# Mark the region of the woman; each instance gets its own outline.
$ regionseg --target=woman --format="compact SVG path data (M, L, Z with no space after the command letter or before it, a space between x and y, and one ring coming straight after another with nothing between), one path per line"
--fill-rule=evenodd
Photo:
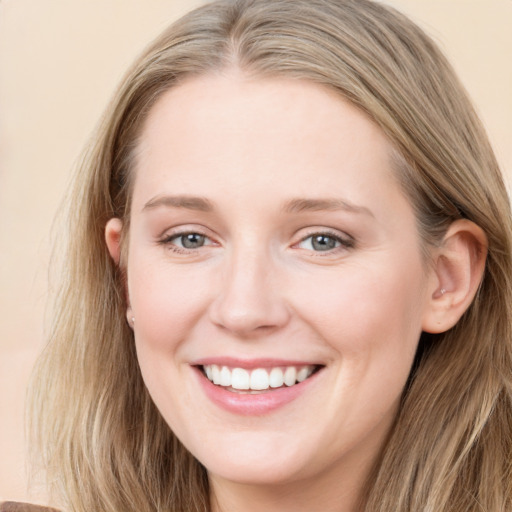
M35 430L49 478L67 510L184 510L464 511L512 509L511 446L510 211L503 181L483 129L453 71L431 41L413 23L390 8L367 1L217 1L187 15L161 35L137 61L124 80L80 169L70 201L70 245L50 343L35 372L32 399Z

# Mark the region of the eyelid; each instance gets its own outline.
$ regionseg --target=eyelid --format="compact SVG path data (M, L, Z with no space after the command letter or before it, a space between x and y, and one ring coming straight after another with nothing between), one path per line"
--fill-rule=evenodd
M353 237L347 233L335 229L318 226L299 230L303 232L300 236L299 240L293 243L291 247L312 253L316 256L327 256L348 250L354 247L355 241ZM196 252L204 247L219 246L220 244L212 234L210 230L201 225L181 225L175 227L166 229L157 239L157 243L161 245L171 246L173 251L184 253ZM336 247L325 251L316 251L312 249L301 248L299 245L315 235L323 235L334 239L340 244ZM197 248L187 248L174 244L172 240L188 234L197 234L204 237L209 241L206 244Z
M182 225L166 229L161 235L157 237L157 242L159 245L163 245L178 253L188 253L195 252L205 247L211 247L219 244L211 234L210 230L198 225ZM188 248L182 247L173 243L173 240L188 234L197 234L206 238L210 242L198 248Z
M316 235L321 235L331 237L341 244L340 245L332 249L324 251L315 251L308 249L303 249L314 253L319 256L324 255L331 255L339 250L343 251L355 247L355 239L350 235L331 228L319 227L313 227L307 229L306 233L301 236L298 242L294 243L292 247L301 249L299 244Z
M195 231L186 231L186 232L174 234L169 236L164 239L164 241L169 242L185 237L188 235L198 235L202 237L210 242L213 242L211 238L199 232ZM205 243L204 246L207 246L214 245L214 243ZM180 247L185 249L185 248L180 246Z
M212 230L201 224L189 223L191 224L180 224L173 226L168 226L159 233L155 238L159 239L169 238L190 233L197 233L212 239L216 238L215 234Z

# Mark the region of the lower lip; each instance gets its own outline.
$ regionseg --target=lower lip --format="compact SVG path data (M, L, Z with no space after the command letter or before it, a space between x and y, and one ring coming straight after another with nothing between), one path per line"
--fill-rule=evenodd
M194 369L198 377L200 384L208 398L216 405L229 412L240 415L249 416L253 416L266 414L286 405L302 395L311 385L316 379L320 371L315 373L310 377L302 382L289 387L280 388L255 394L232 392L220 386L215 385L207 378L199 368L195 367Z

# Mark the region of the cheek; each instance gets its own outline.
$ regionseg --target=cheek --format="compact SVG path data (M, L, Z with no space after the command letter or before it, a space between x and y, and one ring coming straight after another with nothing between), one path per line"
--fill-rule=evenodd
M141 345L146 346L152 350L171 352L189 335L204 313L211 299L211 291L214 286L211 273L208 269L190 269L185 265L174 268L161 262L153 264L134 255L129 267L128 280L129 298L135 320L135 331Z
M300 314L307 324L315 327L318 337L325 340L345 358L357 359L363 364L373 357L377 359L376 352L383 363L389 358L395 364L396 359L402 357L406 365L412 360L421 331L425 292L425 285L421 262L413 259L407 266L400 262L384 260L381 265L354 265L341 268L309 280L303 280L300 287L294 287L294 293Z
M333 357L333 364L337 370L331 388L340 391L323 400L318 414L329 414L334 420L329 423L336 426L343 422L351 428L350 433L356 438L360 432L368 432L385 417L389 423L395 413L412 365L421 331L422 308L425 290L421 263L406 266L394 265L352 267L340 273L305 283L301 290L301 316L305 323L315 328L316 337L329 344L337 355ZM387 272L381 271L384 266Z
M184 415L193 402L187 387L183 385L188 367L181 349L201 322L210 299L210 287L209 272L201 272L196 268L193 273L184 265L173 268L165 262L154 263L147 257L143 257L134 250L130 255L128 271L128 285L130 304L135 318L134 329L138 362L145 383L154 402L168 422L178 432L187 431L182 428L179 418Z

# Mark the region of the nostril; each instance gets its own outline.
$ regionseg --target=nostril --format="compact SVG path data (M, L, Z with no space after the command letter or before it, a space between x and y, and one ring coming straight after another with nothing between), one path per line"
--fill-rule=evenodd
M241 336L264 335L286 324L290 316L279 285L279 276L273 273L271 261L265 256L257 253L258 249L251 246L234 251L223 272L219 273L219 292L210 304L210 319L217 326Z
M244 337L258 335L266 335L286 325L290 318L289 312L283 301L279 298L253 292L251 298L251 293L247 294L234 293L223 297L218 297L216 301L211 305L210 318L215 325L223 329Z

